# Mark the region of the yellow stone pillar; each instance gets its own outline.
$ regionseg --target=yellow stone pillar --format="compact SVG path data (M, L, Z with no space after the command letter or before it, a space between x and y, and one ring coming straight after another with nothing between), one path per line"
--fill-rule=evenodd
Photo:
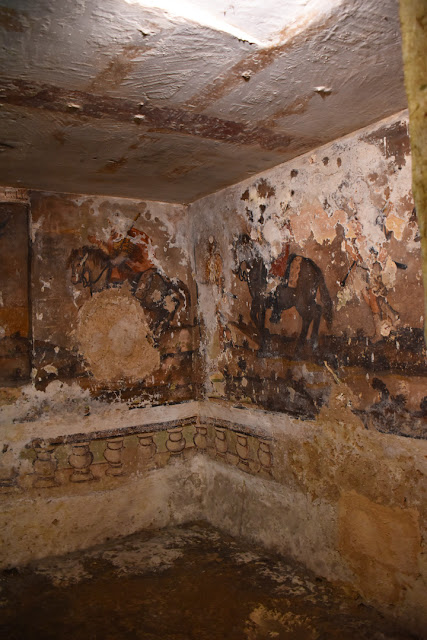
M427 0L400 0L400 15L402 34L403 55L405 83L409 109L409 126L412 155L412 180L413 192L420 230L423 260L424 291L427 293ZM424 299L425 308L424 319L425 334L427 342L427 294Z

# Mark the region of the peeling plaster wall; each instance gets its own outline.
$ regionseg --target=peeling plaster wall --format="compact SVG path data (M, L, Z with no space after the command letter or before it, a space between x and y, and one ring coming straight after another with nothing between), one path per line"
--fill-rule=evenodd
M191 384L192 359L194 331L194 293L189 266L186 231L185 208L178 206L119 199L34 194L32 198L33 273L34 379L39 388L57 377L55 369L63 376L73 377L72 368L79 372L74 377L86 378L95 395L131 397L140 405L145 394L148 404L162 402L162 387L167 390L167 401L174 399L173 389ZM193 397L190 386L186 391L175 393L177 400ZM57 321L58 298L60 302L62 321Z
M237 419L248 428L259 429L277 441L273 464L286 488L286 494L245 480L229 505L220 496L230 495L236 479L226 472L211 471L212 501L206 512L213 523L283 551L287 550L321 574L353 584L366 599L405 618L418 620L418 629L426 627L421 610L426 597L425 546L427 518L425 492L427 416L426 353L423 332L424 315L420 237L411 191L411 162L406 111L239 184L190 205L200 313L203 324L202 350L205 358L207 414L229 420ZM232 515L242 513L239 523Z
M424 438L426 422L426 354L422 329L424 320L420 237L411 190L411 163L406 113L401 114L371 127L197 202L189 207L194 231L194 259L197 271L200 311L206 331L202 346L206 356L209 396L255 405L305 418L315 417L323 405L327 405L332 381L343 383L353 393L352 409L373 429Z
M0 418L3 442L1 476L5 483L21 468L20 448L33 437L52 438L78 432L123 426L138 421L137 414L142 408L187 402L198 396L197 383L193 384L193 360L198 349L198 330L195 314L195 289L189 263L186 212L182 206L132 200L36 192L26 193L4 188L0 205L2 258L0 355L1 359Z

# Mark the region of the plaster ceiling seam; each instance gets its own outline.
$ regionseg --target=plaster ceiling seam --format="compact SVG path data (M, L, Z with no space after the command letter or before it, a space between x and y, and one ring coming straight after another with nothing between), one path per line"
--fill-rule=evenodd
M369 133L372 126L381 121L376 120L351 132L342 135L334 139L323 142L317 146L295 156L290 159L259 172L253 173L249 176L237 182L209 193L206 196L198 197L184 204L187 206L191 206L204 199L223 191L225 196L228 194L229 190L239 184L243 189L260 180L266 176L272 169L276 169L280 170L280 166L288 165L290 161L299 161L309 154L313 156L322 156L324 150L332 143L338 147L353 137L363 137L364 133ZM387 116L381 120L385 125L392 120L404 119L408 117L408 109L406 108Z
M218 99L223 97L229 90L234 88L235 83L243 84L246 80L242 74L247 73L252 77L255 74L269 66L284 53L308 40L311 37L321 30L326 29L335 24L338 17L334 14L322 18L314 24L310 24L303 30L302 25L296 33L291 33L285 41L267 48L256 50L240 60L229 70L215 79L212 83L204 88L200 93L193 96L185 106L199 110L202 110Z

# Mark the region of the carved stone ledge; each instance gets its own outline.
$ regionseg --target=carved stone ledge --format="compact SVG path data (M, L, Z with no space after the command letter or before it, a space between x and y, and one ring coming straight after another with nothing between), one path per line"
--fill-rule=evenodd
M217 456L223 459L225 459L226 454L228 449L228 446L226 434L227 429L225 427L221 427L215 426L215 448Z
M207 448L207 427L204 425L195 425L196 432L193 438L193 441L197 449L202 452L205 452Z
M272 455L271 451L270 442L264 440L260 440L258 449L257 454L260 465L259 472L271 476L272 474Z
M143 433L160 432L175 428L181 428L185 426L196 424L198 421L197 416L188 416L190 417L166 421L139 425L135 425L123 427L111 428L100 431L94 431L82 432L60 436L44 440L48 443L56 445L75 444L83 444L91 441L100 440L104 440L117 437L125 437L133 435L142 435ZM34 440L30 446L34 446Z
M239 457L238 464L238 468L243 471L248 472L250 471L248 459L249 455L248 436L240 434L237 435L236 451Z

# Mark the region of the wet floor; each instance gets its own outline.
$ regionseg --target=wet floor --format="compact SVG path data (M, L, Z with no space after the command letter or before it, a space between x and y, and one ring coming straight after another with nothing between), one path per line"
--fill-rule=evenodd
M408 640L415 637L404 631L353 595L346 593L317 578L295 562L264 551L256 546L237 541L203 524L195 524L158 531L138 534L82 552L41 561L23 570L6 572L1 575L0 607L0 637L10 640L36 639L109 640L123 639L166 640L333 640Z

